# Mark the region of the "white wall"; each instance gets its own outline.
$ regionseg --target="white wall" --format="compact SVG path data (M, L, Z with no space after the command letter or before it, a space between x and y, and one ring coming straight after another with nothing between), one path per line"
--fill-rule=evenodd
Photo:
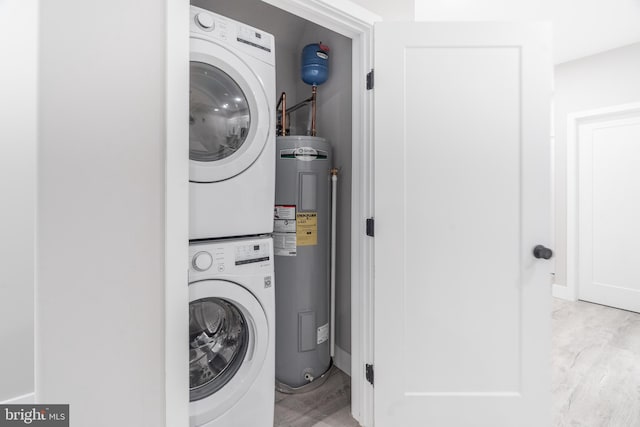
M97 3L75 0L41 1L39 82L40 86L39 122L40 126L37 224L36 389L38 402L70 403L73 426L110 427L115 426L160 427L165 425L164 227L165 195L165 2L116 0Z
M640 43L558 65L555 70L555 139L556 143L555 156L555 171L556 241L555 245L556 261L556 284L566 285L566 250L567 242L566 215L567 211L566 202L566 172L567 116L571 113L635 102L640 102Z
M541 0L415 0L415 20L425 21L552 21L554 30L554 59L556 64L598 53L640 41L640 2L636 0L619 0L613 1L591 0L564 0L558 1Z
M551 0L533 1L525 0L415 0L415 18L419 21L506 21L537 20L549 18L551 14Z
M2 0L0 4L0 221L0 343L0 401L34 392L34 241L37 120L36 93L38 19L38 0Z
M634 0L617 0L613 1L591 0L564 0L553 2L553 19L555 38L555 56L558 63L581 58L590 55L603 52L640 41L640 1Z
M414 0L396 0L392 1L388 0L350 0L355 3L379 15L385 21L413 21L415 16L414 12L415 8Z

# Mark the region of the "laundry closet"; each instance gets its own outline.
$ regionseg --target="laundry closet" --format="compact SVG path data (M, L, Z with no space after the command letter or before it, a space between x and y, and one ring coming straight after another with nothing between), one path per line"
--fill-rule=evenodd
M329 48L329 73L327 81L317 86L315 122L316 135L328 142L332 158L331 165L327 163L326 178L328 183L331 179L329 169L337 168L337 177L335 259L335 329L333 366L349 375L351 368L351 262L352 146L352 40L344 36L258 0L238 0L233 2L216 0L193 0L191 4L271 34L275 37L276 101L281 112L281 94L286 93L286 105L289 109L312 95L312 87L301 80L301 56L304 47L315 42ZM286 135L309 135L312 111L311 102L286 114ZM324 342L332 339L321 339L319 335L328 336L324 319L330 316L326 299L327 317L323 314L312 321L314 333L318 322L323 323L318 329L318 336L300 337L301 340ZM276 272L275 278L276 296L278 287L278 237L276 232L274 236ZM329 236L330 221L325 218L325 223L319 222L318 234ZM320 385L325 379L313 378L330 372L326 371L306 375L310 386L315 380ZM287 384L279 384L278 390L287 389ZM284 257L286 262L295 261L294 257ZM329 278L329 267L327 262L326 278ZM325 246L327 255L329 259L329 247ZM269 107L276 110L276 103ZM281 120L277 112L278 125ZM276 307L280 301L276 297ZM276 155L280 150L277 144Z
M383 22L347 1L268 0L352 38L347 40L257 1L196 2L197 6L257 28L272 41L273 67L273 111L280 92L287 91L291 105L309 96L309 87L300 82L298 59L304 45L321 42L330 47L330 79L318 88L318 135L330 141L339 175L336 366L348 370L340 354L352 354L352 411L364 426L446 425L463 427L480 424L500 427L549 425L547 412L549 261L536 257L533 248L549 244L548 105L551 78L549 28L521 23L473 23ZM218 344L199 333L188 342L217 348L203 349L230 362L221 377L233 372L251 377L230 355L254 355L260 348L249 346L238 318L250 319L244 311L219 302L231 291L250 313L264 313L271 283L268 272L245 277L256 293L221 284L210 277L261 268L272 256L273 199L260 243L243 240L222 255L188 242L189 165L189 35L194 21L186 2L170 0L162 8L152 2L105 2L98 26L75 1L41 2L39 25L39 35L37 268L36 335L37 397L43 402L71 403L77 425L94 425L99 402L114 402L119 411L102 411L102 425L186 426L190 404L187 338L191 338L188 307L197 289L187 284L186 269L201 269L211 283L197 313L224 315L230 353L220 353ZM256 412L253 402L273 402L273 373L270 400L239 386L235 396L208 388L218 398L244 398L245 413ZM375 214L375 240L365 235L364 221ZM226 137L242 136L243 118L238 116ZM72 357L86 352L86 340L66 338L93 336L91 358ZM375 68L375 89L367 92L363 80ZM144 349L144 363L132 364L130 355ZM375 387L362 378L375 368ZM254 239L256 233L248 230L232 236ZM225 215L234 208L221 202L219 208ZM297 126L301 111L292 114L294 132ZM203 384L211 372L202 366ZM201 27L213 24L203 16Z

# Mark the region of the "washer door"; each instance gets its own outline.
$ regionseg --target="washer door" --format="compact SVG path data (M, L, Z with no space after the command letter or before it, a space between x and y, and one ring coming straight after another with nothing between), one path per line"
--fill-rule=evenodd
M235 54L218 44L191 37L189 142L190 146L190 182L210 183L228 179L239 174L249 167L260 155L267 142L269 134L269 120L271 112L263 86L253 70Z
M217 418L242 398L251 387L265 361L269 338L267 319L263 309L259 302L248 290L236 283L220 280L206 280L189 284L190 301L189 306L190 321L189 326L190 387L191 417L198 425Z

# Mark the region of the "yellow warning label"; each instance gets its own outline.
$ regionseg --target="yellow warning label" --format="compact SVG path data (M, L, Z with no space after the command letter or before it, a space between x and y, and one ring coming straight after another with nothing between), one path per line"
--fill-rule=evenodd
M317 212L302 212L296 214L296 237L298 246L308 246L317 245Z

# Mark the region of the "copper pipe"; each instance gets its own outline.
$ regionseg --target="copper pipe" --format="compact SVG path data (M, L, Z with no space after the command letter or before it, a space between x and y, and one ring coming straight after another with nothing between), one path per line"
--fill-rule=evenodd
M313 85L315 86L312 86L312 101L311 99L312 106L312 110L311 129L311 136L316 136L316 104L317 86Z
M310 97L296 104L292 107L288 108L288 114L289 114L295 111L304 106L312 101L312 97Z
M280 118L279 122L281 129L280 134L284 136L287 134L287 120L286 116L287 112L287 94L283 91L278 100L278 105L276 105L276 116L278 112L281 104L282 104L282 113L280 114Z
M286 104L286 93L283 92L277 105L277 110L282 103L282 110L280 122L282 129L282 136L286 135L286 123L291 113L308 104L311 103L311 135L316 137L316 108L317 86L312 86L312 96L287 109Z

